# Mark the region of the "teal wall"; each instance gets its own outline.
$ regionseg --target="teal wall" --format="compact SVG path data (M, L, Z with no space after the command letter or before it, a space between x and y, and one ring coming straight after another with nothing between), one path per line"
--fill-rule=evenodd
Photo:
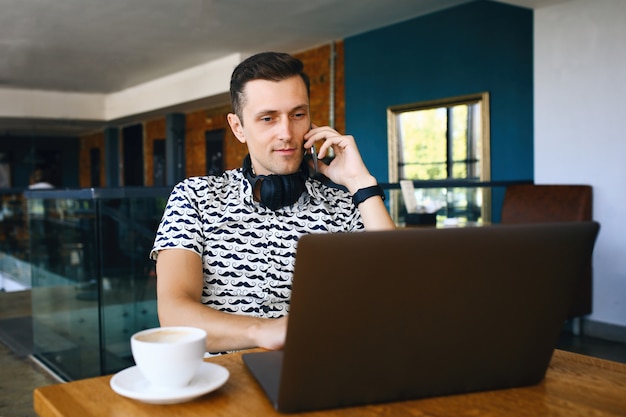
M477 1L345 39L345 68L346 132L355 136L364 159L373 174L382 182L388 182L386 109L390 106L463 95L486 91L490 93L491 175L493 181L533 180L533 17L532 10L489 1ZM493 220L498 222L504 189L494 189L493 204Z

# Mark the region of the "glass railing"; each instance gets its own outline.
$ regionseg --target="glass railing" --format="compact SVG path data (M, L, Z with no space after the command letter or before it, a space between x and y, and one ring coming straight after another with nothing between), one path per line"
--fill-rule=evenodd
M472 181L468 180L444 181L417 181L412 181L414 189L414 195L418 210L410 213L407 210L407 205L399 183L391 183L381 184L386 194L386 204L395 223L399 226L434 226L441 227L449 225L480 225L494 223L499 223L502 204L506 187L513 184L531 183L528 181Z
M31 283L29 257L29 237L27 211L23 190L11 189L2 189L0 193L0 291L18 291L30 288Z
M25 247L23 238L2 243L7 255L19 261L22 268L29 271L28 279L32 286L32 303L34 356L66 381L113 373L133 365L129 339L134 332L157 325L155 264L147 258L171 188L123 188L118 189L101 189L25 191L28 228L30 232L29 245ZM422 203L437 201L441 206L434 214L436 226L443 226L453 218L460 224L489 222L492 215L487 208L500 205L507 183L424 184L415 182L416 197ZM407 215L399 184L382 184L395 222L400 226L406 225ZM489 195L491 200L482 199L479 205L473 197Z
M30 252L34 356L63 379L72 380L112 373L133 365L129 342L131 335L138 330L158 326L156 307L156 279L154 265L148 256L170 189L160 188L125 188L121 189L93 189L58 191L27 191Z

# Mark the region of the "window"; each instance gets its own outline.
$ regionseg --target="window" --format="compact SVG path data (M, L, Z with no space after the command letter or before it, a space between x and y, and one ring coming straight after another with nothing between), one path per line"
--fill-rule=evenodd
M489 101L488 92L460 97L391 107L388 110L389 138L389 182L396 183L406 179L415 183L415 195L419 209L426 211L437 211L437 218L454 218L461 222L481 222L490 220L490 192L488 188L474 187L472 183L489 181ZM396 193L391 200L392 213L397 220L406 211L400 194Z

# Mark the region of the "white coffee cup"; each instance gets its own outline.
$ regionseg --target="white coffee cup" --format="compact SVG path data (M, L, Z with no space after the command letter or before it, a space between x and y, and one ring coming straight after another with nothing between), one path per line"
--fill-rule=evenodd
M134 334L131 338L131 349L135 362L141 373L150 384L152 389L175 389L187 386L195 375L204 360L206 333L203 329L191 327L161 327L144 330Z

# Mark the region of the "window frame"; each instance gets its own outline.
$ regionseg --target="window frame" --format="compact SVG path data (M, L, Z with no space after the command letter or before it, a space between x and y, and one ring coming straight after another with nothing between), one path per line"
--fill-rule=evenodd
M478 93L391 106L387 107L388 145L388 155L389 183L399 183L399 142L397 120L400 113L440 108L444 107L448 108L453 106L480 103L480 123L482 135L481 141L480 170L479 182L489 182L491 178L490 137L490 105L488 92ZM469 188L477 180L467 179L450 178L443 180L414 180L427 186L431 182L433 187L450 188L459 188L459 183L467 182ZM492 199L490 187L484 187L482 194L481 215L483 222L491 222L491 203ZM392 193L389 204L392 218L399 219L399 213L401 193Z

